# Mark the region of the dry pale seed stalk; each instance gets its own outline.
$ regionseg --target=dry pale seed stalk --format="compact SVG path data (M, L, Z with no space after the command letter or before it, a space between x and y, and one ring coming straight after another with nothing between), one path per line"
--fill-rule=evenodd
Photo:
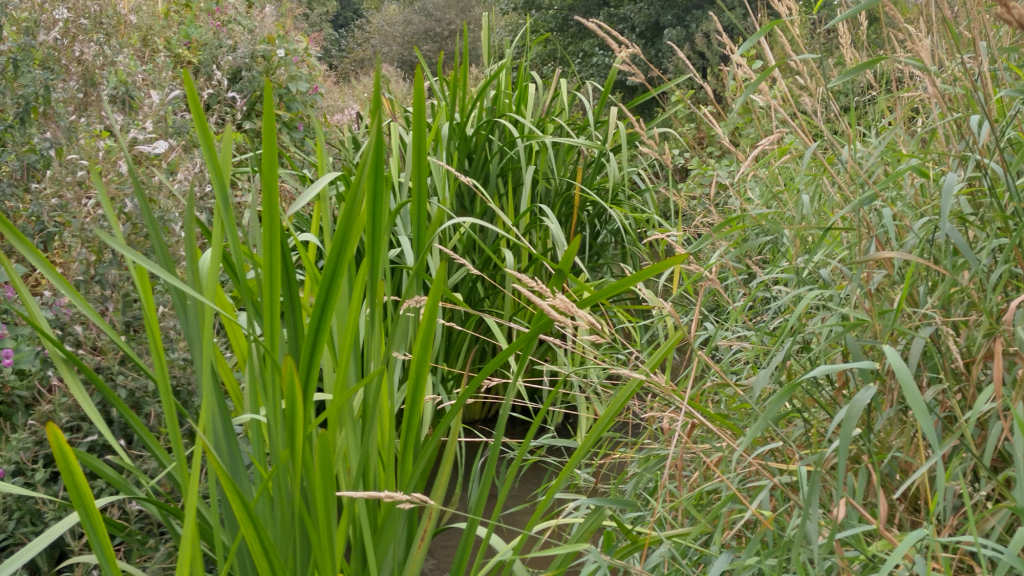
M470 263L451 250L444 246L436 243L435 246L438 250L447 255L455 262L465 267L471 274L485 278L487 277L483 274Z
M499 342L480 333L467 329L461 324L455 322L440 320L440 325L458 331L462 332L480 340L486 342L499 346L501 345Z
M557 324L566 327L574 327L575 323L571 320L553 309L548 303L526 288L518 284L512 285L518 290L532 303Z
M710 85L698 72L692 63L682 50L677 45L670 41L666 42L673 50L676 55L684 64L689 74L701 87L714 107L718 110L719 114L724 116L724 112L718 102L713 90Z
M861 61L861 57L853 45L852 38L847 22L843 21L838 24L837 29L837 34L840 51L847 66L853 66Z
M628 369L620 368L614 368L609 371L610 374L620 376L625 378L628 380L633 380L646 381L650 379L650 377Z
M996 0L997 6L995 10L996 16L1008 24L1020 30L1024 30L1024 7L1020 3L1009 0Z
M619 105L619 109L629 120L635 132L640 138L643 143L638 146L644 153L660 162L670 170L674 167L671 154L667 147L662 147L658 141L657 133L647 129L646 125L643 120L633 115L627 107Z
M603 41L611 48L617 59L615 67L626 73L629 81L643 85L650 90L654 89L647 80L647 73L633 59L639 59L653 75L660 77L663 81L667 81L666 77L652 64L647 60L639 46L634 43L600 20L594 19L587 19L576 16L574 18Z
M335 493L339 497L352 499L375 500L396 503L399 509L408 509L421 506L434 507L439 506L427 496L419 493L406 493L390 491L340 491Z
M569 328L588 328L600 333L607 333L606 327L595 317L590 313L580 308L562 293L555 294L548 287L538 280L511 269L505 271L521 283L512 286L519 291L529 300L559 325ZM602 337L589 336L586 341L603 341Z
M599 332L604 332L605 328L595 317L588 312L579 308L563 294L557 294L550 302L553 307L570 317L575 318L582 324Z
M412 308L422 308L426 304L427 300L427 296L417 296L404 301L400 306L399 312L400 314L405 313L406 310Z
M514 270L506 269L506 272L514 277L531 290L549 299L553 298L553 294L543 283L536 279L525 275Z
M736 180L739 180L742 175L745 174L755 161L759 154L775 146L787 132L778 130L760 141L751 152L739 169L736 176Z

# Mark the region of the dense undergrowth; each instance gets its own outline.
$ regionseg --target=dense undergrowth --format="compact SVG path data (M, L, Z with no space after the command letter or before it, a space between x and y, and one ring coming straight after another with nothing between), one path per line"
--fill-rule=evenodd
M250 6L244 2L95 2L88 0L61 2L0 1L0 208L98 308L105 319L135 346L145 346L142 316L131 292L122 289L131 279L121 262L90 231L105 220L92 181L91 170L100 169L125 220L124 233L130 242L142 242L144 231L137 205L126 195L128 179L113 128L121 130L158 214L172 217L184 211L187 190L202 190L206 185L181 86L180 69L189 67L206 99L211 123L233 125L246 139L258 134L259 96L266 75L279 85L282 139L304 141L304 128L322 101L319 66L308 43L273 6ZM5 324L1 348L14 351L10 367L0 367L0 466L8 483L59 491L59 477L49 458L42 424L56 420L79 449L101 451L103 443L62 385L37 338L16 313L6 293L0 300L0 324ZM156 424L149 385L122 367L120 353L59 294L26 275L55 332L94 367L150 424ZM65 514L53 502L23 501L0 495L0 558L8 555ZM166 351L180 399L187 403L188 358L177 340ZM63 554L55 545L41 556L36 571L45 572ZM124 423L115 419L110 428L133 451L136 442ZM181 228L170 218L164 232L177 252ZM64 550L82 550L78 537L64 540ZM198 203L209 206L209 196L200 193ZM10 290L5 273L0 273L0 283Z
M365 122L341 126L301 110L311 89L275 77L245 99L244 114L225 121L213 91L186 74L182 99L203 169L182 182L158 173L119 131L116 110L92 110L109 127L107 156L121 159L123 174L94 158L84 161L99 210L92 251L125 262L119 321L89 301L97 295L39 235L26 197L9 201L0 220L3 277L18 295L2 308L19 352L0 372L0 383L24 395L18 381L46 377L75 417L43 411L73 434L45 428L61 477L7 475L0 483L4 507L46 505L49 528L1 542L0 574L99 565L103 572L262 574L419 574L433 533L444 525L463 530L451 573L530 573L537 557L549 561L545 573L727 574L1010 574L1024 571L1024 406L1019 383L1024 367L1024 264L1022 243L1020 38L1024 12L1014 5L870 2L811 8L777 0L749 38L720 37L725 64L712 86L698 74L672 79L649 66L636 45L598 21L582 21L620 57L603 86L532 73L529 37L499 48L481 26L481 71L471 71L468 42L437 75L417 72L408 102L375 84ZM517 539L497 537L506 498L527 462L553 459L552 446L565 451ZM463 423L487 418L492 442L472 463L457 440L472 434ZM619 103L613 90L618 75L650 91L632 103ZM32 434L43 436L26 412L10 411ZM117 362L101 362L79 342L86 333L91 346ZM525 438L501 442L516 419ZM653 117L633 113L653 101L662 112ZM485 515L493 486L499 505Z

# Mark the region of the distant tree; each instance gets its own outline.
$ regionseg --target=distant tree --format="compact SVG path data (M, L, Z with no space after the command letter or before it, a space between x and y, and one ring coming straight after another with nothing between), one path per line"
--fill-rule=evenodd
M366 9L365 3L359 0L335 0L336 8L331 18L331 25L337 32L342 33L348 30L363 17Z
M541 46L536 56L550 65L572 65L583 79L602 79L614 63L614 56L601 39L574 20L575 16L600 20L640 46L649 61L667 74L678 72L681 63L666 42L671 41L683 49L700 72L717 65L719 52L714 41L717 30L708 14L713 11L729 35L737 36L748 19L744 0L503 0L504 8L531 20L533 33L549 33L552 38Z
M395 67L410 77L418 61L416 49L420 50L428 64L433 64L443 51L446 55L446 62L452 62L452 52L458 48L457 40L465 29L469 35L470 58L474 62L479 62L480 50L479 35L483 11L491 10L490 0L384 0L377 9L367 9L365 16L352 26L351 31L344 40L344 56L337 66L344 72L357 74L371 68L376 59Z
M307 22L308 30L321 36L321 57L326 64L333 65L338 61L345 46L356 26L364 16L367 8L363 0L304 0L304 16Z

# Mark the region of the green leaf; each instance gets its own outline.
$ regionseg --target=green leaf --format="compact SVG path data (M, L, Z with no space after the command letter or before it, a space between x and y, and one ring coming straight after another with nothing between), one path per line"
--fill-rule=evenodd
M839 443L837 461L837 474L840 481L841 493L845 494L846 484L846 470L850 449L857 423L862 413L873 397L877 388L873 386L867 386L856 393L852 400L843 408L843 418L839 436Z
M122 574L105 525L85 476L71 448L60 429L52 422L47 422L46 427L46 434L59 470L72 503L80 517L82 525L92 549L97 555L98 563L104 576L118 576Z
M911 549L928 535L928 529L922 528L909 533L905 536L898 546L896 546L887 558L881 569L876 572L874 576L887 576L893 573L894 570L900 563L905 561L905 557Z
M427 182L428 165L427 144L427 127L425 90L422 67L417 66L414 79L413 93L412 140L410 153L412 163L411 172L411 208L413 241L415 248L414 253L417 259L424 257L430 241L427 237L427 223L429 219L427 212L428 195Z
M79 555L68 559L62 563L57 567L57 571L76 564L83 564L95 566L99 564L99 558L95 555ZM138 569L124 561L118 560L117 564L124 572L134 576L147 576L144 572Z
M773 29L787 21L786 19L776 19L762 26L753 34L749 37L737 48L736 57L744 55L749 50L762 38Z
M818 367L804 375L798 380L800 381L834 375L841 372L852 369L861 369L878 370L878 364L872 361L860 361L858 362L844 363L828 365L823 365Z
M828 29L835 25L874 7L879 4L880 0L866 0L852 7L836 17L825 25L824 29Z
M887 345L883 345L883 350L888 362L892 368L905 400L910 408L922 432L936 454L941 453L941 444L933 423L933 417L917 385L914 381L908 367L895 349Z
M872 58L848 68L835 77L828 85L828 88L835 88L867 71L876 67L881 63L888 60L888 56L884 55Z
M311 201L320 195L327 186L343 174L340 172L331 172L321 177L308 187L294 200L285 213L285 218L290 218L300 211Z

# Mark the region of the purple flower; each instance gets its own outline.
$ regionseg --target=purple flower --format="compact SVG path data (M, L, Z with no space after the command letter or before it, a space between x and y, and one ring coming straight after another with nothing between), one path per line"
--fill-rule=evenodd
M313 95L317 94L319 91L319 86L315 84L314 84L312 88L310 90L310 94Z
M6 473L4 469L2 468L0 468L0 480L2 480L6 475Z
M14 288L9 284L5 283L3 286L4 293L6 298L12 300L15 298L16 294Z
M4 349L0 351L0 364L4 367L9 368L13 366L14 353L14 349Z
M6 338L10 335L5 324L1 323L0 324L0 340L2 340Z

